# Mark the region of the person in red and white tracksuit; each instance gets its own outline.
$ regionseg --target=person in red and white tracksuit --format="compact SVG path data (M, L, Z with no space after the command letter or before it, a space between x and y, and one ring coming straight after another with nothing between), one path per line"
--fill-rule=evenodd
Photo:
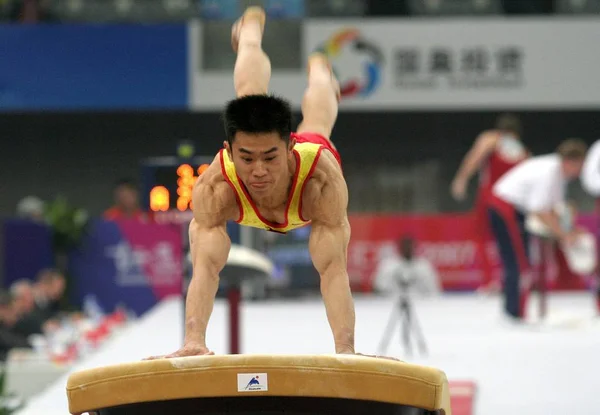
M508 171L529 157L530 153L521 141L522 127L519 118L511 114L503 114L498 117L494 128L481 133L465 156L451 185L451 193L454 199L459 201L465 198L468 183L472 176L479 172L479 180L474 209L474 225L478 238L477 243L482 263L482 289L486 291L499 284L494 280L492 270L492 263L487 246L488 242L492 239L487 210L493 187L498 180Z
M582 186L588 193L596 198L596 214L600 217L600 139L593 143L587 154L581 174L581 180ZM597 311L600 315L600 270L597 270L596 275L596 303ZM597 239L600 234L600 228L595 232Z
M528 276L530 264L528 250L529 240L525 225L527 215L535 215L561 243L572 244L577 238L577 232L565 232L555 211L555 206L565 202L565 194L567 182L580 176L587 149L586 143L578 139L569 139L561 143L556 152L531 158L523 162L509 171L499 179L492 189L492 195L488 205L488 213L493 235L497 243L504 272L504 310L510 316L518 319L524 318L530 282Z

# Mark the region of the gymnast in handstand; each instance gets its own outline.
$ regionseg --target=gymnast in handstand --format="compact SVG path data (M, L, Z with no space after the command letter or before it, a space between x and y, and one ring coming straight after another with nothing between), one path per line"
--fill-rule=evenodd
M314 265L320 275L320 287L333 337L335 352L339 354L355 354L355 313L347 269L347 248L350 236L350 227L347 215L348 189L342 172L340 155L331 140L331 133L338 114L339 86L326 56L316 53L308 58L308 85L301 103L302 120L296 131L292 131L292 112L290 104L285 100L268 94L271 71L270 61L261 46L266 17L263 8L249 7L232 28L232 47L237 54L233 78L237 97L227 103L224 113L226 140L210 166L198 179L193 190L193 217L189 229L193 274L186 300L185 342L181 349L165 357L212 354L206 343L206 332L219 282L219 274L226 264L231 244L226 228L226 221L234 220L241 225L282 233L311 224L309 250Z

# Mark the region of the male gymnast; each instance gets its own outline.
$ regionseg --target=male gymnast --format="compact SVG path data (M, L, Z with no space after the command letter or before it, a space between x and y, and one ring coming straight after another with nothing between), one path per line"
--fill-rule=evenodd
M347 271L347 248L350 236L350 228L347 215L348 189L342 173L340 156L329 138L338 114L339 87L326 56L315 53L308 58L308 84L301 105L303 119L296 132L292 132L292 112L289 102L267 94L271 72L270 61L261 46L266 17L262 8L250 6L232 28L232 46L237 55L234 70L234 85L237 98L227 103L223 117L227 139L210 166L198 179L193 190L193 217L189 229L193 274L187 293L184 345L177 351L164 357L175 357L214 354L206 345L206 331L219 283L219 274L226 264L231 242L226 230L226 221L233 220L242 225L283 233L311 223L309 250L314 265L320 275L320 287L337 354L354 354L355 311Z

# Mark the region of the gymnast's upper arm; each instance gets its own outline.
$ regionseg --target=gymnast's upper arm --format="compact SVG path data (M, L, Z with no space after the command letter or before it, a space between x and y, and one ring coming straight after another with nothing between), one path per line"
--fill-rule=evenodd
M219 190L207 183L198 183L194 188L192 198L193 212L194 216L189 227L190 250L194 273L194 277L201 276L218 278L218 274L226 264L231 244L226 228L227 218L224 213L228 210L225 205L227 201Z
M472 160L472 162L476 164L480 164L495 148L498 142L498 135L492 132L486 131L479 135L475 141L471 148L467 154L467 158Z
M330 175L328 180L321 190L320 197L314 199L312 210L312 227L309 242L309 249L314 266L321 275L327 274L336 275L347 275L347 249L350 237L350 227L347 215L348 191L346 183L340 171L339 173Z

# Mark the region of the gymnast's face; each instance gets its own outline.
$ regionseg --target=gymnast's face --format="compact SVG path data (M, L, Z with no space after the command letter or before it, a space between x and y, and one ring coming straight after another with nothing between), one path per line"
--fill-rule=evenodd
M288 161L292 154L294 140L287 143L276 132L268 133L253 134L238 132L230 147L227 142L225 145L232 159L238 175L252 196L261 197L267 196L290 178L289 172Z

